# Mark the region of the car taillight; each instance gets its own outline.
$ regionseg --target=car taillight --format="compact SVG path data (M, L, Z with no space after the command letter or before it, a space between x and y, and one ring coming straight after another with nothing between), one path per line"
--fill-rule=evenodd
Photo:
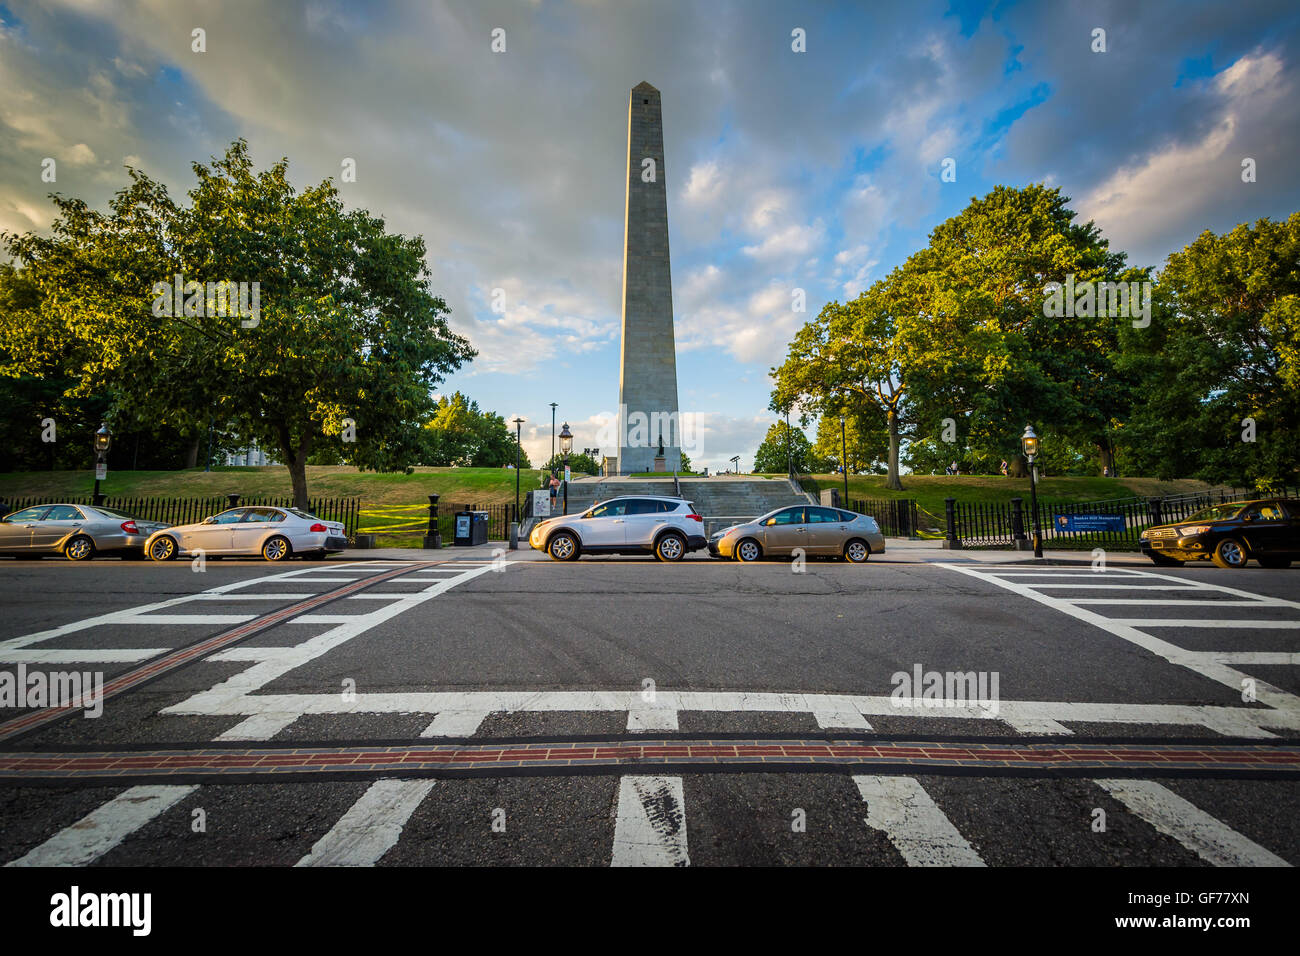
M123 531L129 534L139 534L136 523L132 520L127 520L129 521L122 522L120 526Z
M325 525L321 523L315 523L310 527L309 531L313 533L323 533L327 531L327 529Z
M702 516L694 513L690 513L687 517L698 522L702 522L703 520Z

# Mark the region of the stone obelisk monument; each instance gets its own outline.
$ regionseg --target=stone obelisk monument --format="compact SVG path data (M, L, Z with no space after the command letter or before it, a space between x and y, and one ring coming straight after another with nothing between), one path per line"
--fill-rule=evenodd
M631 90L629 106L619 419L619 474L679 469L681 457L666 199L661 101L659 91L644 81Z

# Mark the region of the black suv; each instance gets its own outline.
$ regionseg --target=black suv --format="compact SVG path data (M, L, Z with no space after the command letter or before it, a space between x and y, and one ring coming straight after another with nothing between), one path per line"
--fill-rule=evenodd
M1209 559L1222 568L1242 568L1252 558L1265 568L1288 568L1294 559L1300 559L1300 501L1292 499L1261 499L1215 505L1201 510L1183 520L1147 528L1140 535L1140 549L1157 565L1180 565L1187 561Z

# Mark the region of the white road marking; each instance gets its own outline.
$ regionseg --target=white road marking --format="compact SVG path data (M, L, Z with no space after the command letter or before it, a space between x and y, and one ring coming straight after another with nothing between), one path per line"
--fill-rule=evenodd
M298 569L290 571L243 580L222 585L204 591L150 604L109 612L0 642L0 653L24 647L60 636L100 626L124 623L134 623L136 618L154 611L161 611L194 601L203 600L256 586L293 579L298 579L315 569Z
M910 866L985 866L981 857L957 830L915 778L898 776L855 775L853 779L867 805L867 825L884 833Z
M434 785L433 780L404 780L383 779L376 781L296 865L300 867L333 866L374 866L399 840L404 826Z
M490 714L481 710L446 710L438 713L433 721L421 732L420 737L471 737L477 732L482 722Z
M1239 693L1247 680L1252 681L1257 701L1272 709L1272 713L1259 713L1258 708L1237 708L1239 715L1220 714L1235 728L1254 726L1248 736L1271 736L1262 726L1288 727L1300 720L1300 697L1257 678L1252 678L1209 653L1187 650L1139 629L1168 619L1114 619L1081 607L1067 598L1042 593L1044 588L1065 588L1073 585L1031 585L1009 580L961 566L946 563L937 565L985 581L1095 626L1168 661L1226 686ZM1247 592L1204 583L1175 585L1159 583L1159 590L1180 589L1213 590L1247 598L1256 596ZM1179 581L1183 579L1143 572L1133 572L1134 576L1149 577L1160 582ZM1252 618L1231 625L1251 627ZM1282 602L1288 606L1300 607L1300 603Z
M1246 619L1190 619L1128 618L1108 618L1115 624L1136 627L1198 627L1222 629L1227 628L1258 629L1300 629L1300 621L1289 621Z
M678 719L678 714L676 710L656 707L644 707L629 711L626 729L632 732L640 732L670 730L677 730L679 726Z
M637 776L623 776L620 780L611 865L617 867L646 866L689 866L689 859L683 786L681 777Z
M178 786L142 786L132 787L96 809L77 822L61 830L22 857L7 864L11 867L50 866L83 866L91 863L118 845L131 834L170 808L198 788L194 785Z
M284 601L301 600L313 597L320 592L312 592L251 594L241 593L213 594L202 594L194 596L194 600L205 601L227 600L232 601L259 601L263 600L276 601Z
M126 618L118 623L132 626L148 624L154 625L217 624L239 624L261 616L256 614L151 614Z
M1286 861L1260 846L1165 787L1153 781L1120 779L1098 779L1097 783L1132 812L1164 834L1171 837L1214 866L1291 866Z
M333 577L313 577L309 579L311 583L338 583L355 581L361 579L355 576L345 577L331 576Z
M1254 607L1286 607L1288 602L1267 599L1255 600L1205 599L1158 599L1136 598L1077 598L1070 601L1077 605L1122 605L1145 606L1206 606L1229 607L1249 606Z
M295 722L302 715L295 712L268 712L253 715L214 738L219 741L256 741L269 740Z
M171 648L145 648L141 649L56 649L14 650L0 653L0 661L16 663L41 664L92 663L129 663L143 661L167 651Z
M835 711L836 702L850 701L853 709L868 720L874 716L998 720L1028 732L1061 733L1055 728L1065 722L1118 723L1195 726L1234 736L1273 737L1264 727L1300 731L1300 714L1261 708L1208 705L1101 703L999 700L996 710L976 704L935 708L916 698L912 707L899 707L893 696L851 696L842 695L675 691L660 689L657 693L660 707L669 711L798 713L813 715ZM639 690L583 691L479 691L360 693L346 703L339 694L267 694L255 692L266 682L299 665L303 653L297 648L284 648L291 653L261 665L258 674L241 681L239 677L165 709L162 713L216 716L250 716L261 713L325 714L346 713L465 713L483 716L496 713L576 711L580 712L628 712L645 710ZM314 645L313 657L333 648ZM311 640L321 641L330 631ZM467 735L457 731L446 736Z

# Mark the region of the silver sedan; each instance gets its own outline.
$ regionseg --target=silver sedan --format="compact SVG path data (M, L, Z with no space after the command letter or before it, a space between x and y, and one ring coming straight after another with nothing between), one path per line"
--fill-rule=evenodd
M89 560L97 555L114 554L127 558L143 558L145 542L151 534L166 527L166 523L141 520L125 513L104 507L56 503L34 506L5 516L0 522L0 553L21 558L37 558L50 554L62 554L74 561Z
M180 555L192 555L201 552L209 556L261 556L268 561L281 561L297 555L316 561L346 549L348 544L344 526L293 508L256 506L238 507L204 519L201 523L166 528L152 535L145 548L149 558L156 561L169 561Z
M710 555L748 562L767 556L790 556L799 548L805 555L842 557L854 563L863 563L873 554L884 553L885 538L873 518L841 509L817 506L792 506L775 510L752 521L720 530L711 535L708 545Z

